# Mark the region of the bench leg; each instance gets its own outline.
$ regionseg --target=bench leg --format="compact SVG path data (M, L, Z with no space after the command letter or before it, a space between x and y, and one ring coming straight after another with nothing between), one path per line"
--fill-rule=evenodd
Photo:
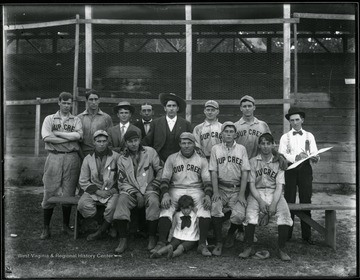
M75 211L74 226L74 240L76 240L78 236L78 212L76 204L75 206Z
M335 250L336 250L336 211L334 210L325 210L325 229L326 227L325 237L326 243Z

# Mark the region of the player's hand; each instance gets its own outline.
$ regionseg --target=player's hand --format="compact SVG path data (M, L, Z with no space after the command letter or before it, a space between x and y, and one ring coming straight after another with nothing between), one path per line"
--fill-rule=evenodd
M273 203L271 203L268 207L268 211L270 216L274 216L276 212L276 205Z
M105 181L103 185L103 189L105 190L108 190L112 187L113 181L108 179L106 180Z
M260 212L265 213L269 212L268 211L267 205L262 199L261 202L259 204Z
M221 199L221 197L219 193L218 192L214 192L212 196L212 202L215 202Z
M311 156L310 161L311 161L315 163L317 163L318 162L320 158L319 155L317 155L312 157Z
M145 204L145 201L143 196L139 191L136 195L137 203L138 208L143 208Z
M299 161L299 160L307 158L308 156L305 152L301 152L303 153L298 154L295 159L295 161Z
M163 196L161 203L162 208L167 209L171 206L171 198L169 194L167 193L166 192Z
M100 196L101 198L105 198L109 197L108 191L102 190L97 190L96 193L96 195Z
M242 206L246 208L247 204L247 202L244 195L239 195L237 198L237 200Z
M211 210L211 199L209 195L205 195L205 197L204 197L202 202L203 202L204 209L207 210Z

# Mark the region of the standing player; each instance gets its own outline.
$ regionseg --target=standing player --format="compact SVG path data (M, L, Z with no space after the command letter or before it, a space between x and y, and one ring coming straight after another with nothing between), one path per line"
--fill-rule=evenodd
M246 211L246 232L245 236L247 248L238 256L245 259L251 255L255 228L259 221L259 214L266 214L271 217L276 215L278 227L278 247L280 258L284 261L290 261L290 258L284 250L287 238L289 228L293 223L287 203L282 194L283 186L285 182L284 175L284 170L281 169L279 162L273 162L272 150L274 147L274 140L271 134L265 133L259 137L259 142L260 154L250 160L250 187L251 193L248 198L248 205Z
M119 153L125 148L125 143L124 136L127 131L130 130L134 131L141 135L140 129L134 125L130 123L131 116L135 113L135 109L128 101L124 101L119 103L113 109L114 113L116 113L119 118L120 122L119 124L112 127L108 129L109 141L109 147L113 150Z
M192 133L184 132L180 136L180 142L181 150L169 156L165 164L161 180L160 190L161 192L161 208L159 223L159 241L155 248L150 252L154 253L166 245L169 232L171 228L173 216L177 208L179 198L183 195L188 195L193 198L197 211L196 213L199 218L199 227L200 235L199 239L198 252L205 256L211 256L211 252L207 248L206 243L210 222L211 222L210 215L212 188L210 180L210 175L208 169L208 163L206 159L195 152L195 139Z
M150 129L150 125L152 121L153 113L153 109L151 104L146 103L142 105L141 106L140 114L142 118L133 124L138 127L141 131L143 139L146 135L147 135Z
M87 237L88 241L99 239L104 232L110 227L118 198L118 190L116 186L116 171L117 161L119 154L113 151L108 148L108 134L103 130L98 130L93 134L94 151L86 156L82 164L79 180L79 185L84 191L78 202L78 210L84 218L91 218L96 216L97 211L97 207L96 203L98 202L105 206L104 216L104 220L100 228L95 233L91 234Z
M204 113L206 117L204 122L196 126L193 131L196 141L196 145L203 151L205 155L208 160L210 159L211 151L212 147L216 144L220 143L221 123L219 123L217 117L219 113L219 105L215 100L210 100L205 103Z
M305 113L297 108L291 107L285 117L290 123L292 129L281 137L279 145L279 152L282 153L289 162L293 163L307 157L309 155L318 151L315 139L312 133L311 133L301 128L305 118ZM310 161L316 163L320 158L318 154L316 157L312 157L293 169L287 170L285 173L285 187L284 194L285 198L288 203L295 203L296 200L297 186L299 190L299 199L300 203L311 203L313 173ZM302 221L301 219L302 239L309 244L313 246L314 242L311 238L311 226ZM293 225L289 232L288 240L292 237ZM303 211L304 214L311 217L311 211ZM291 216L294 220L294 214L292 211Z
M209 168L211 175L213 191L211 214L217 243L212 253L214 255L221 255L223 246L222 239L222 228L224 215L223 210L225 207L231 209L231 215L230 220L231 224L226 238L225 247L233 247L235 236L235 232L242 224L245 219L246 200L245 195L245 191L250 167L245 147L235 142L236 134L236 128L233 122L227 121L221 126L222 139L223 143L213 146L211 153Z
M192 132L191 123L177 115L179 113L185 110L186 104L185 100L181 98L173 93L164 93L159 95L160 102L164 107L165 113L166 111L166 116L158 118L151 122L150 131L142 141L143 146L150 146L154 148L158 153L162 161L165 162L168 156L180 150L179 142L181 133L186 132Z
M40 239L46 239L50 238L50 222L55 204L48 203L48 199L54 196L62 196L67 197L74 196L80 172L80 159L78 152L80 148L78 141L82 139L83 134L81 121L78 117L74 116L70 113L72 102L72 95L67 92L62 92L59 96L58 104L60 108L57 113L47 116L43 123L41 132L43 141L45 142L45 148L49 153L45 162L43 179L44 187L44 191L43 200L41 205L44 210L44 227ZM62 205L63 215L63 222L62 233L71 234L71 230L69 227L69 223L71 212L71 205Z
M266 133L271 133L267 123L258 119L254 116L254 112L256 108L255 103L255 99L248 95L244 95L240 100L240 111L242 112L242 116L239 121L235 122L235 126L237 131L237 137L236 142L242 145L246 148L248 159L255 157L258 153L258 139L261 134ZM238 232L238 238L242 241L244 240L243 227L241 226ZM249 193L249 183L246 189L246 198Z
M162 168L160 160L155 150L150 147L140 145L140 135L134 131L129 130L124 136L126 145L124 152L119 158L118 163L119 178L118 185L120 192L119 198L116 205L116 209L114 215L114 223L119 231L120 241L118 246L115 250L116 253L121 254L127 249L127 227L130 220L130 211L136 207L141 208L145 207L146 217L148 224L149 237L148 250L153 249L157 243L155 239L160 211L160 203L158 189L162 172Z
M96 131L101 130L107 130L114 125L113 124L111 117L106 113L102 111L99 107L100 101L100 96L98 92L92 89L87 91L86 90L85 98L86 96L87 109L83 112L78 115L79 119L81 120L84 134L82 142L80 144L82 155L83 158L94 151L94 145L93 136Z

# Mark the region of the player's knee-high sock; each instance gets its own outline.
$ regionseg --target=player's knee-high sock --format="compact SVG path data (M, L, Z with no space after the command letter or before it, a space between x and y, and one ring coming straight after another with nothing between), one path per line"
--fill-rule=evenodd
M211 218L212 220L217 244L218 243L222 243L222 230L223 222L222 217L213 217Z
M50 224L51 219L52 217L53 211L54 209L52 208L50 209L44 209L44 226L49 226Z
M71 213L71 206L62 206L63 218L63 224L67 226L69 226L70 217Z
M244 232L244 227L242 224L237 226L238 232Z
M158 221L160 220L156 219L158 220L148 221L147 220L148 224L148 230L149 236L155 236L157 232L158 225Z
M278 243L279 249L281 249L285 247L288 235L288 232L290 227L287 225L279 225L278 228Z
M228 235L233 235L238 228L238 225L231 223L231 225L228 231Z
M159 238L159 242L166 244L167 242L168 235L172 225L171 220L167 217L160 217L159 220L158 224Z
M114 220L113 222L118 232L120 238L127 238L127 234L128 220Z
M253 244L253 242L255 230L256 225L254 224L248 224L245 228L245 242L247 246L247 247L251 247Z
M199 245L202 244L206 244L207 237L211 220L210 218L206 218L200 217L199 220L199 228L200 234L199 241Z

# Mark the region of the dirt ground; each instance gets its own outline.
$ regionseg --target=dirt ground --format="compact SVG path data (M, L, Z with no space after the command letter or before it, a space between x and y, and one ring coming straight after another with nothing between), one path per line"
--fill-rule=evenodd
M118 242L109 236L97 241L87 242L84 236L74 241L73 236L61 235L60 230L62 218L60 208L56 206L52 222L52 239L43 241L39 239L42 227L42 210L40 205L42 198L42 187L6 187L4 201L4 242L5 246L4 277L9 278L76 278L91 277L95 278L116 277L122 278L145 277L208 277L212 278L227 277L237 278L260 277L346 277L358 275L357 260L357 231L356 224L358 216L355 210L337 211L337 251L325 245L323 236L314 230L312 235L317 245L310 246L301 241L300 221L296 218L293 238L287 245L287 250L292 259L289 263L281 262L276 253L277 241L277 227L273 220L265 227L257 227L256 232L259 241L255 244L255 250L269 250L270 258L266 260L239 259L238 254L244 249L244 244L237 240L233 248L225 249L222 256L205 258L193 251L187 253L178 258L170 260L165 258L157 259L150 259L146 249L147 239L139 237L131 237L129 241L129 248L124 254L117 256L112 253ZM344 195L331 193L315 192L313 196L313 203L349 205L356 206L356 194L350 194ZM325 211L312 211L313 218L320 224L324 226L325 220Z

